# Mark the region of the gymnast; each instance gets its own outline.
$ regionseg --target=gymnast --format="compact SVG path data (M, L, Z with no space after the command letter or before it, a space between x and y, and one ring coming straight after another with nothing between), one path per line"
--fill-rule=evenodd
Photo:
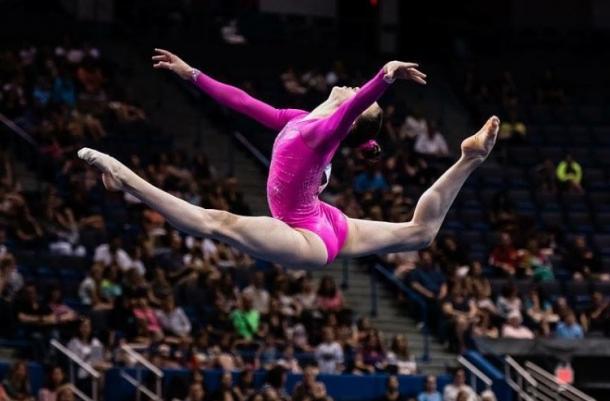
M339 257L348 258L421 249L428 246L436 236L450 207L467 178L487 157L495 144L500 121L493 115L477 133L461 142L461 157L419 199L411 221L396 223L349 218L336 208L319 200L323 179L327 181L330 162L343 141L367 154L377 154L381 151L374 139L381 127L382 111L376 101L396 79L409 80L426 85L426 75L419 71L416 63L389 61L373 78L360 88L334 87L327 100L310 112L293 109L277 109L251 97L242 90L219 82L189 65L167 50L155 49L154 68L171 70L185 80L190 80L202 91L221 104L244 114L279 133L273 146L267 185L267 198L272 217L239 216L223 210L205 209L182 200L150 184L113 157L89 148L79 149L78 156L101 171L103 183L108 190L127 192L159 212L176 228L191 235L213 239L226 243L256 258L290 267L313 268L325 266Z

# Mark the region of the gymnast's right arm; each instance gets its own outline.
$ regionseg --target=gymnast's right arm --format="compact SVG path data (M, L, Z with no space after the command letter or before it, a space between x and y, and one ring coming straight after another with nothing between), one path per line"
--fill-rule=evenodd
M283 128L286 123L298 115L306 114L305 111L294 109L277 109L259 100L252 97L242 90L238 88L222 83L199 71L191 67L177 56L170 52L162 49L154 49L158 53L152 58L155 62L154 67L171 70L185 80L192 80L197 86L197 87L219 103L245 115L274 130L279 130Z

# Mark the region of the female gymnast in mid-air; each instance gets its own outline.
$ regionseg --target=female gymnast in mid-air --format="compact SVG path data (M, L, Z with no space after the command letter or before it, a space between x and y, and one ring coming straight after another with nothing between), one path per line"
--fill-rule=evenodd
M277 109L251 97L242 90L219 82L189 65L167 50L156 49L153 67L170 70L188 80L219 103L244 114L279 133L274 143L267 185L267 198L272 217L238 216L226 211L205 209L189 203L151 185L113 157L86 147L78 152L79 157L100 170L106 189L126 191L162 214L176 228L191 235L214 239L228 244L259 259L295 267L321 267L332 262L337 257L355 257L420 249L429 245L435 237L453 201L467 178L486 158L495 145L500 119L492 116L479 131L462 142L460 159L441 176L419 199L411 221L395 223L354 219L346 216L338 209L320 200L321 184L328 166L343 140L367 152L379 150L374 138L380 129L382 111L376 101L397 78L426 85L426 75L417 69L418 64L395 61L389 62L362 88L334 87L327 100L310 112L293 109Z

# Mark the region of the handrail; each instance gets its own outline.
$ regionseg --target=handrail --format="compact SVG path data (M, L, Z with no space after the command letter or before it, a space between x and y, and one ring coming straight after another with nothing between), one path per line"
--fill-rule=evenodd
M532 375L528 372L518 363L510 356L508 354L505 358L506 363L512 367L518 373L523 376L524 379L531 385L536 386L537 384L536 380L532 377Z
M537 383L533 377L510 356L507 355L504 360L505 366L505 379L507 383L517 395L519 400L523 399L526 401L536 401L528 392L528 385L536 391ZM514 369L517 374L517 382L515 382L511 373L511 368ZM526 381L525 385L522 381Z
M526 369L529 369L533 374L538 376L538 380L541 380L547 383L552 383L548 387L556 386L557 392L564 395L568 398L574 401L597 401L591 397L569 384L565 383L561 383L551 374L537 365L529 361L528 360L525 364Z
M53 338L50 342L50 344L64 354L95 379L100 379L100 374L92 366L83 360L77 355L71 351L62 344Z
M262 165L268 168L270 165L270 160L255 146L243 135L239 132L235 131L233 135L236 139L239 142L259 161Z
M464 357L460 355L457 360L462 365L468 370L476 377L471 377L471 387L476 390L476 378L477 378L482 381L486 386L487 389L491 387L493 383L491 379L481 371L473 364Z
M74 364L76 364L90 376L92 377L91 386L91 398L79 389L74 386L73 391L78 397L85 401L97 401L99 397L99 382L102 376L92 366L62 344L53 338L50 342L51 346L55 348L70 360L69 369L70 367L70 380L73 384L75 380L74 375Z
M424 337L424 349L422 357L423 362L429 360L429 342L428 307L425 300L402 282L396 278L393 274L389 272L381 264L376 264L372 266L371 283L372 286L376 285L374 275L377 273L381 274L383 277L394 285L419 307L423 322L422 332ZM373 298L371 304L376 310L377 306L377 298L376 288L372 287L371 290L375 290L372 296Z
M37 146L39 144L32 137L32 136L25 131L2 113L0 113L0 121L5 125L18 136L20 137L33 146Z
M88 396L74 385L75 384L70 383L69 386L70 390L79 398L84 401L94 401L93 398L92 398Z
M137 389L136 397L138 401L140 400L140 393L145 395L154 401L162 401L162 379L164 375L163 371L158 368L128 345L124 343L120 348L125 352L139 364L156 376L156 394L151 391L147 387L142 385L142 369L136 369L136 378L123 371L120 376Z

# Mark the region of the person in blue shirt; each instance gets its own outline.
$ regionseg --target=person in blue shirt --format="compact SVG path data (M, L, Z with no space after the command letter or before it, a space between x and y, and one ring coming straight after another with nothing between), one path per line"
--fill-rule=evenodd
M577 323L575 315L572 311L566 315L562 321L558 323L555 332L555 337L562 339L582 339L584 336L583 330L580 324Z
M426 377L425 391L419 394L416 401L442 401L441 395L439 391L438 392L437 387L436 376L430 375Z

